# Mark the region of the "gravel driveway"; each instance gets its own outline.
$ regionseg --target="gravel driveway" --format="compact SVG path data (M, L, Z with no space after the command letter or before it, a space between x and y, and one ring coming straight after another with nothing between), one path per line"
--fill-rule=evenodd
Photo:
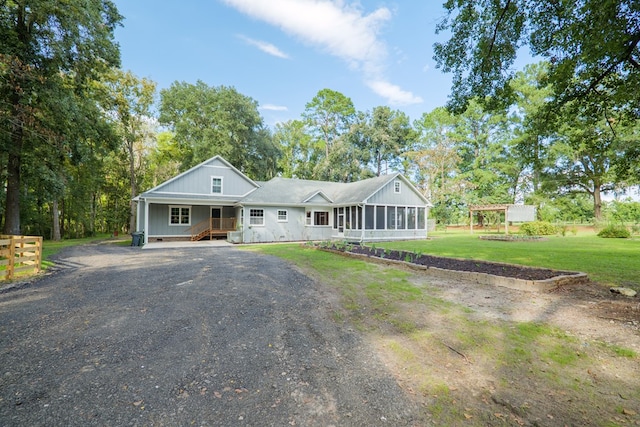
M316 283L279 259L225 247L141 250L104 244L67 248L58 255L59 270L21 288L0 294L0 426L106 425L327 426L415 425L418 421L418 411L356 331L333 321L331 306L322 284Z

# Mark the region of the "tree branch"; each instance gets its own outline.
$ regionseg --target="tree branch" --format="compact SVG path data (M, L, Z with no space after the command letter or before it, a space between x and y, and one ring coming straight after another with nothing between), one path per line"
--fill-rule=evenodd
M495 25L493 30L493 34L487 55L485 57L485 61L483 61L483 72L485 69L486 59L490 58L496 41L498 30L505 16L511 2L511 0L507 0L506 4L502 11L498 20Z
M631 40L631 44L625 52L625 54L617 61L609 67L594 80L589 86L586 91L584 91L582 95L585 95L594 90L601 81L610 74L612 73L615 68L625 61L629 61L634 67L639 68L638 63L633 59L632 54L634 50L638 45L640 41L640 34L636 34Z

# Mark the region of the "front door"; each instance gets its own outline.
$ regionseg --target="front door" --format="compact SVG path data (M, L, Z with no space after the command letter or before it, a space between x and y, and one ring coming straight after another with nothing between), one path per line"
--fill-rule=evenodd
M222 229L221 213L222 209L220 208L213 207L212 209L211 207L211 228L214 229Z

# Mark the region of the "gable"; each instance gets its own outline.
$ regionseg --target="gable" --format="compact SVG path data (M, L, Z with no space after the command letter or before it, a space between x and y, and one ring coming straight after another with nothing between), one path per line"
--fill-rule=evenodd
M305 203L314 204L327 204L327 203L331 204L334 202L322 191L319 190L311 194L303 199L304 204Z
M219 197L242 197L259 186L218 155L161 184L145 193L146 196L180 195L187 197L191 196L196 197L208 196ZM212 178L215 178L216 187L222 192L218 193L212 193Z
M428 205L427 201L410 182L398 173L394 178L389 180L380 188L368 197L366 202L370 204L410 205Z

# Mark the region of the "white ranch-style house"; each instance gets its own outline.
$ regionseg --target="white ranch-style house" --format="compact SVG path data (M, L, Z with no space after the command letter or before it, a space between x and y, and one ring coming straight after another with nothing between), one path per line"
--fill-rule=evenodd
M399 172L351 183L345 183L292 179L277 177L265 182L253 181L220 156L216 156L137 196L134 200L138 203L137 216L138 232L144 233L143 244L155 241L210 239L224 237L235 243L248 243L294 241L311 241L337 239L355 242L418 239L425 239L429 201Z

